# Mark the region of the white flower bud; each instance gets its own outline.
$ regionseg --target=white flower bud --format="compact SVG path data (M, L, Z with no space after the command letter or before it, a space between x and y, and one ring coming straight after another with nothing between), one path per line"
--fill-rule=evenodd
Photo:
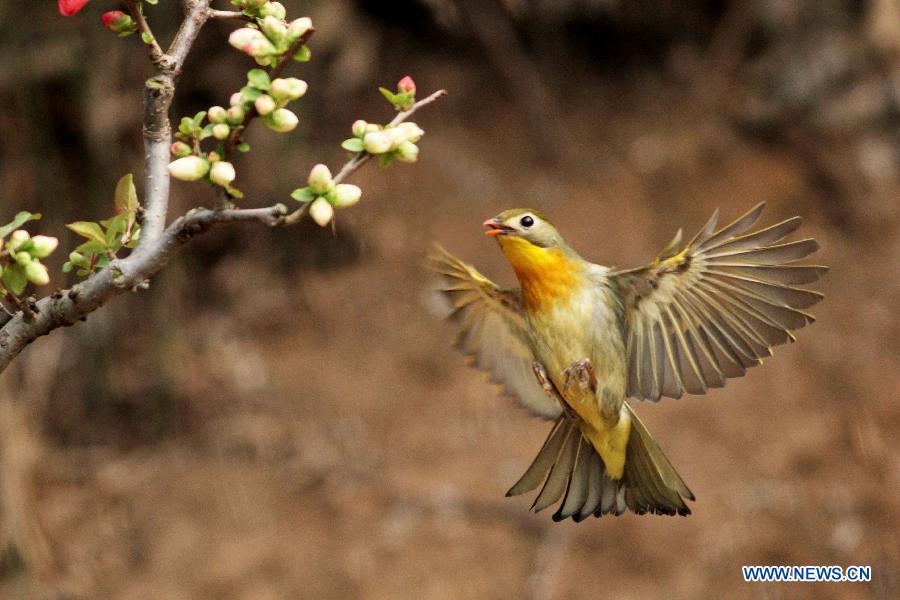
M275 46L269 41L263 33L258 30L249 28L241 28L234 31L229 37L229 44L251 56L257 58L264 57L277 53Z
M323 194L330 190L333 186L332 175L328 167L323 164L316 164L311 170L308 177L308 184L316 194Z
M363 141L365 150L371 154L381 154L390 151L393 141L390 135L383 131L376 131L365 134Z
M226 109L220 106L214 106L210 107L207 113L207 117L210 123L216 124L223 123L226 118Z
M362 119L354 121L351 128L353 135L360 138L364 136L367 131L368 123Z
M243 102L243 96L241 92L234 92L230 97L229 102L230 106L240 106Z
M274 99L267 94L262 94L254 103L256 110L262 117L270 114L276 109L276 103Z
M323 227L327 225L333 218L333 206L324 198L319 196L310 206L309 211L310 215L317 224Z
M235 168L230 162L223 161L219 161L212 164L210 171L210 180L214 183L223 187L227 186L235 179L236 175Z
M245 117L245 112L244 108L240 105L236 105L230 107L227 111L226 122L232 126L236 126L242 123Z
M310 18L306 17L302 17L294 20L289 23L287 33L289 39L293 41L304 35L312 26L312 22Z
M417 124L410 122L404 122L397 125L395 129L402 132L406 141L414 142L418 142L425 133Z
M21 266L25 266L31 262L32 262L32 258L29 253L25 252L18 252L11 255L14 259L17 264Z
M50 282L48 271L46 266L36 261L32 261L24 266L24 270L27 280L36 285L46 285Z
M359 202L362 191L358 186L351 184L338 184L335 189L335 195L334 206L337 208L343 208L351 206Z
M32 238L33 248L32 246L31 255L35 258L45 258L51 254L58 246L58 239L54 237L41 235L37 235Z
M201 179L209 172L210 166L208 161L196 155L192 155L186 157L180 158L172 162L168 166L168 170L171 176L184 181L195 181Z
M277 78L271 82L269 94L278 100L295 100L301 97L306 93L308 86L305 81L293 77L289 78Z
M264 124L275 132L288 132L293 130L298 124L298 118L294 113L284 107L276 110L264 118Z
M16 230L11 234L10 239L14 248L18 247L22 243L30 239L30 235L27 231L19 229L20 230Z
M225 123L217 123L212 128L212 134L215 139L220 140L225 140L230 134L231 129L229 125Z
M419 149L417 145L409 141L405 141L398 146L396 152L395 157L399 162L410 163L416 162L419 153Z

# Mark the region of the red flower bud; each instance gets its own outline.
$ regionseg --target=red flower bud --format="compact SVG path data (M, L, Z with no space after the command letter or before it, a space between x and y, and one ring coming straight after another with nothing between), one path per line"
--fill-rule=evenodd
M58 8L60 13L64 16L72 16L81 11L83 7L87 4L89 0L58 0Z
M131 16L121 11L110 11L103 14L101 18L103 25L109 30L117 34L132 33L136 30L136 25Z
M101 20L104 26L109 29L112 29L113 25L122 18L126 16L124 12L116 10L117 11L110 11L105 13L101 16Z
M398 82L397 87L398 91L404 93L414 93L416 90L416 86L414 80L409 76L405 76Z

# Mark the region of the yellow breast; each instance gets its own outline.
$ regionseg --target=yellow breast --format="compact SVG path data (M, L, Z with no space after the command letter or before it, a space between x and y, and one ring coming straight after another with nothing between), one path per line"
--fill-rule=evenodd
M515 236L500 236L499 241L502 249L513 268L521 285L525 307L528 312L536 312L548 309L561 300L567 300L581 289L582 275L582 266L559 248L542 248Z

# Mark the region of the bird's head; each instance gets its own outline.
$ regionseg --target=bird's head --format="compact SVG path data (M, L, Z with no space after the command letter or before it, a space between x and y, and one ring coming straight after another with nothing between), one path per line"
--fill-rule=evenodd
M526 208L518 208L504 211L483 223L486 235L496 236L502 246L508 238L518 238L540 248L554 248L564 245L562 237L542 212Z

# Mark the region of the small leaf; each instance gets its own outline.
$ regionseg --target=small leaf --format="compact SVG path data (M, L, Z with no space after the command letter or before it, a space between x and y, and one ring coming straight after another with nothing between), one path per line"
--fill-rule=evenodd
M311 51L306 45L302 45L295 53L292 58L296 61L301 62L308 62L311 58Z
M249 144L245 142L242 142L237 145L237 149L241 152L244 153L249 152L250 148Z
M201 140L209 138L212 134L214 125L212 124L207 124L201 131L199 138Z
M364 145L362 140L358 138L350 138L342 141L341 147L351 152L360 152L364 150Z
M260 90L268 90L271 82L268 74L263 69L251 69L247 74L248 82L254 87Z
M239 199L243 198L244 196L243 192L236 188L230 186L226 186L225 189L228 194L232 197Z
M262 92L254 87L250 86L243 86L240 91L242 95L245 102L253 102L261 96Z
M9 224L0 227L0 239L4 238L8 234L17 229L23 224L32 220L39 220L42 216L39 214L33 214L26 211L20 211Z
M115 199L114 203L116 212L121 213L129 211L136 211L139 207L139 203L135 187L133 181L133 176L130 172L118 180L115 191Z
M105 241L102 243L92 239L91 241L85 242L76 247L74 251L84 254L93 254L105 252L107 248Z
M308 187L299 188L295 189L291 194L291 198L297 201L302 202L310 202L315 199L316 195L312 189Z
M65 273L69 273L73 269L73 265L71 262L67 261L62 265L62 271Z
M396 95L391 91L383 87L379 87L379 90L381 93L392 105L395 104L395 99Z
M79 221L73 223L67 224L66 227L85 238L95 241L105 246L106 238L99 224L94 222Z
M142 41L147 45L151 45L154 41L153 37L150 33L146 32L142 32L141 37ZM131 34L129 32L124 35L120 35L120 37L124 37Z
M20 265L16 264L8 265L3 269L2 280L6 287L15 295L20 295L27 285L27 278L23 269Z
M196 114L192 120L192 129L196 129L200 127L203 121L206 116L206 111L201 111Z

